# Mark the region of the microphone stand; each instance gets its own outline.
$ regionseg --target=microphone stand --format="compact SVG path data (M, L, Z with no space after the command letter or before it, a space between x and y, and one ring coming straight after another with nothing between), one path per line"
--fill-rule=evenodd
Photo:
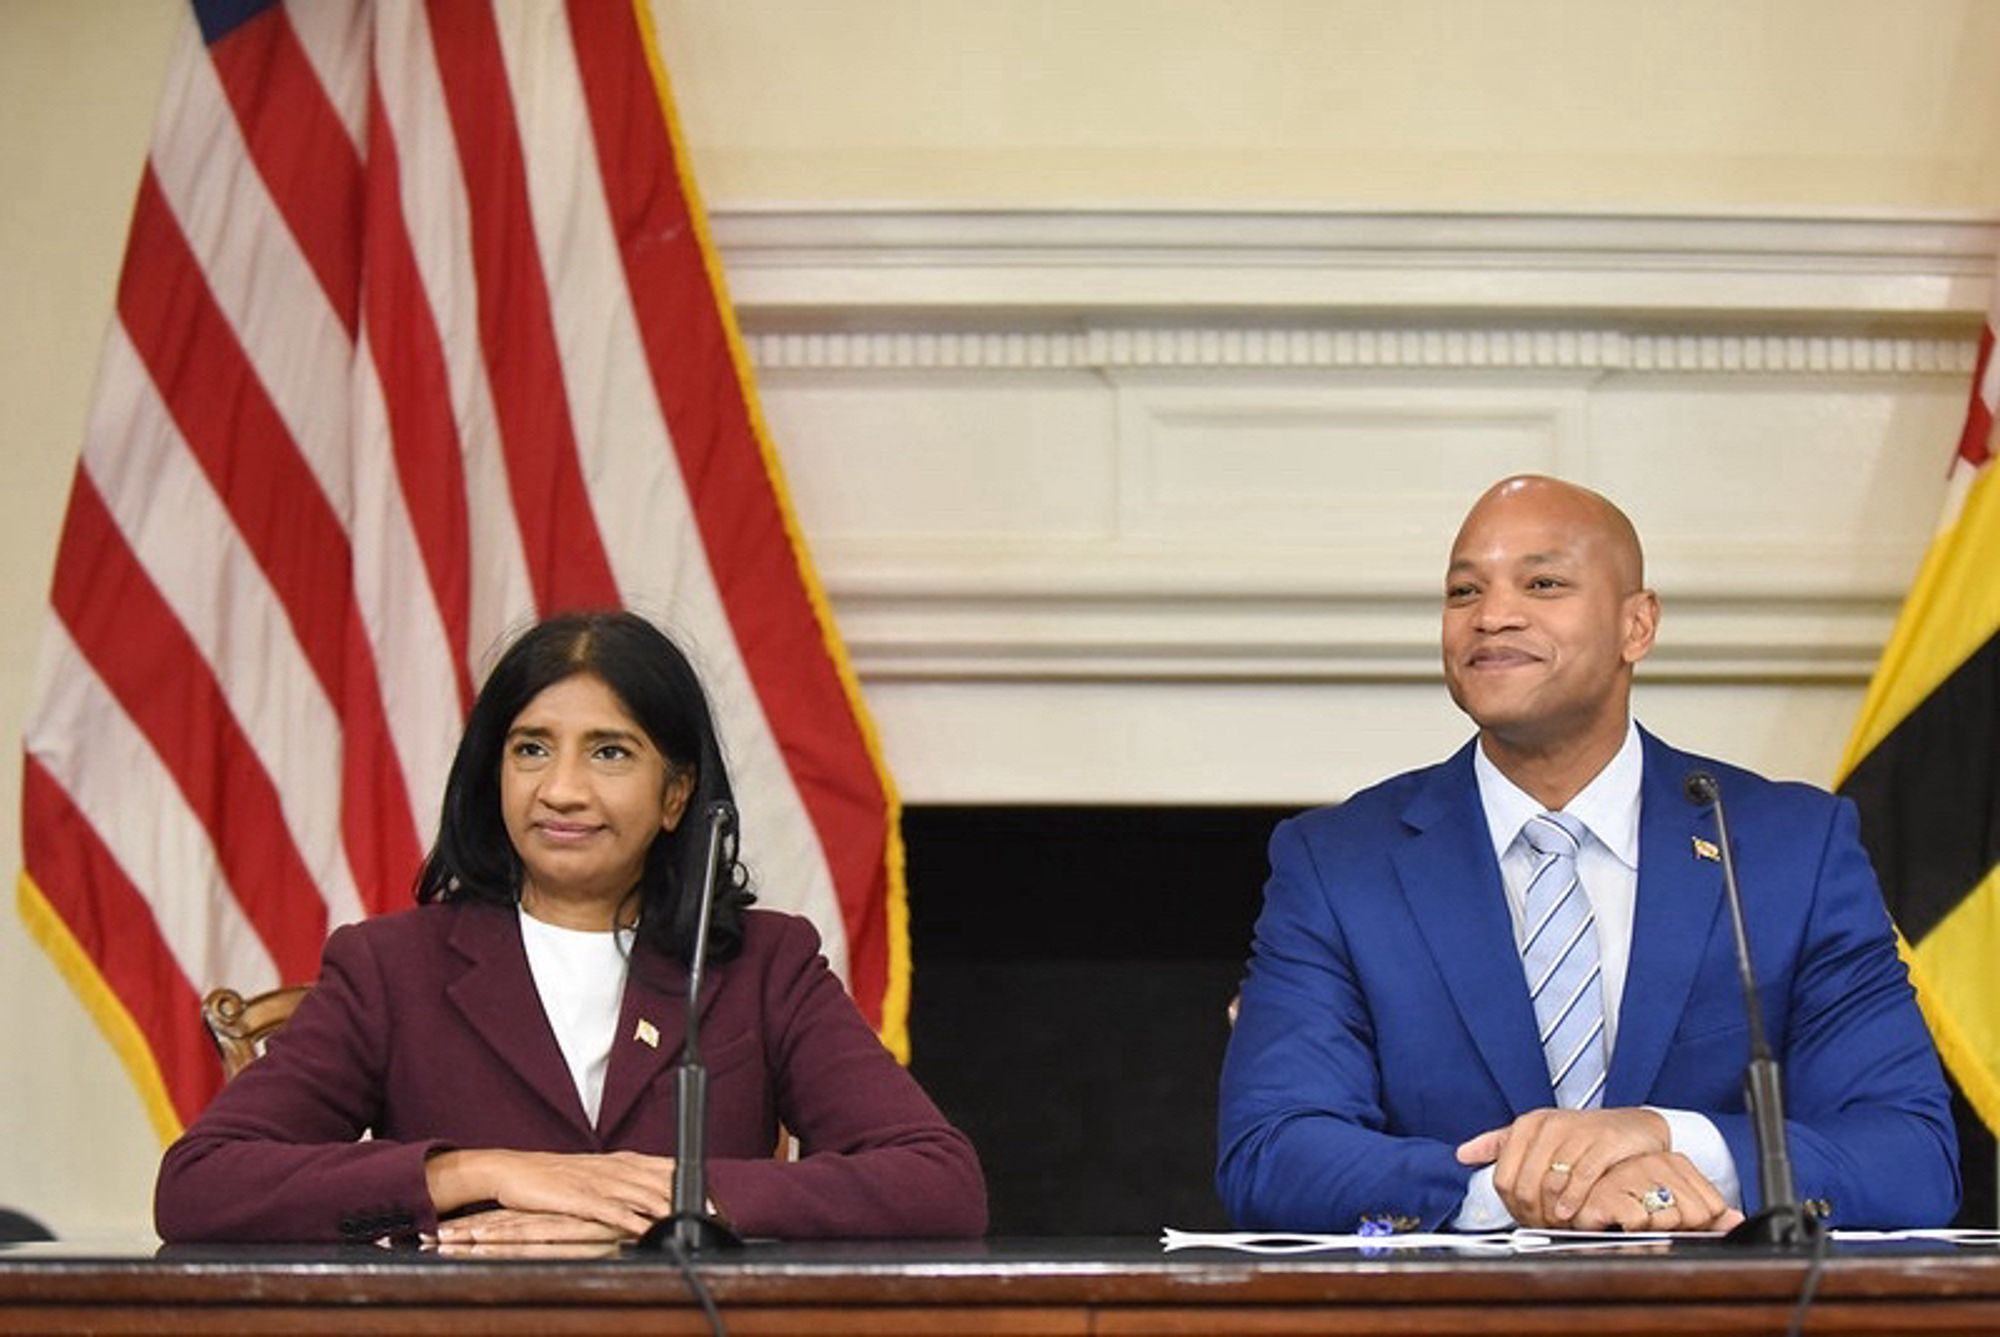
M693 956L689 971L684 1044L675 1079L677 1114L677 1145L674 1172L672 1214L654 1224L637 1242L641 1249L656 1250L669 1247L682 1254L742 1246L742 1240L722 1219L707 1211L706 1154L707 1073L699 1054L699 1000L708 946L710 924L726 838L736 823L736 810L730 802L718 800L704 809L708 841Z
M1751 1055L1745 1073L1745 1093L1757 1154L1761 1209L1725 1235L1722 1243L1796 1249L1812 1246L1824 1231L1821 1222L1798 1203L1787 1142L1780 1067L1768 1044L1758 997L1725 811L1719 785L1712 775L1698 770L1687 775L1683 791L1692 803L1713 807L1725 890L1733 926L1739 974L1744 994Z

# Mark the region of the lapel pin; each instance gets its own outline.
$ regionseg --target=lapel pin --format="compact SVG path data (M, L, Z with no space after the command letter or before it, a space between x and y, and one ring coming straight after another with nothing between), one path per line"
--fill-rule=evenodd
M1692 845L1695 856L1700 859L1720 862L1720 850L1716 844L1703 838L1697 836L1692 838Z
M649 1047L658 1049L660 1037L657 1027L650 1021L642 1018L638 1020L633 1037Z

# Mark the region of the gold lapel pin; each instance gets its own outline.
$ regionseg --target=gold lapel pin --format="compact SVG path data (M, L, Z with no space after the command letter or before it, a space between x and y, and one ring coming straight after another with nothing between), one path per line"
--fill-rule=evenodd
M650 1021L642 1018L638 1020L633 1037L649 1047L658 1049L660 1037L657 1027Z
M1697 836L1692 838L1692 845L1694 854L1698 859L1720 862L1720 850L1716 844L1703 838Z

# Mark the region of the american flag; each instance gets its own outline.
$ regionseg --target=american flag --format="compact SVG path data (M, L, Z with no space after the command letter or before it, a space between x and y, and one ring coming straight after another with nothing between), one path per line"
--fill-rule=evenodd
M197 999L218 983L248 992L314 978L323 937L337 924L406 905L461 722L491 646L539 615L619 604L652 616L686 642L714 695L742 814L744 847L765 903L812 916L856 998L893 1049L904 1051L907 962L896 800L784 490L675 123L644 0L196 0L168 75L62 535L25 746L22 911L131 1069L163 1136L196 1114L221 1081Z

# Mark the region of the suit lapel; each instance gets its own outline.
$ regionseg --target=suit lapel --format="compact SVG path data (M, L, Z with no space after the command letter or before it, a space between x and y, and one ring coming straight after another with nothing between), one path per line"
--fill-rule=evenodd
M639 943L635 948L601 1099L598 1132L608 1144L641 1097L668 1067L677 1062L685 1044L687 969L680 963ZM721 973L712 962L705 973L701 1011L705 1021L712 1012L723 981Z
M1645 757L1641 788L1640 849L1631 948L1615 1046L1607 1073L1606 1107L1643 1104L1682 1016L1723 900L1720 864L1697 855L1694 840L1714 841L1713 816L1685 800L1681 784L1694 761L1642 731Z
M515 1072L545 1103L586 1134L591 1130L572 1078L536 989L521 940L518 920L514 911L481 905L463 906L451 931L450 945L466 962L465 970L445 987L446 996L502 1064Z
M1519 957L1513 949L1514 933L1473 772L1471 750L1475 741L1436 769L1402 815L1413 835L1393 856L1404 894L1459 1015L1492 1077L1516 1112L1552 1105L1554 1098Z

